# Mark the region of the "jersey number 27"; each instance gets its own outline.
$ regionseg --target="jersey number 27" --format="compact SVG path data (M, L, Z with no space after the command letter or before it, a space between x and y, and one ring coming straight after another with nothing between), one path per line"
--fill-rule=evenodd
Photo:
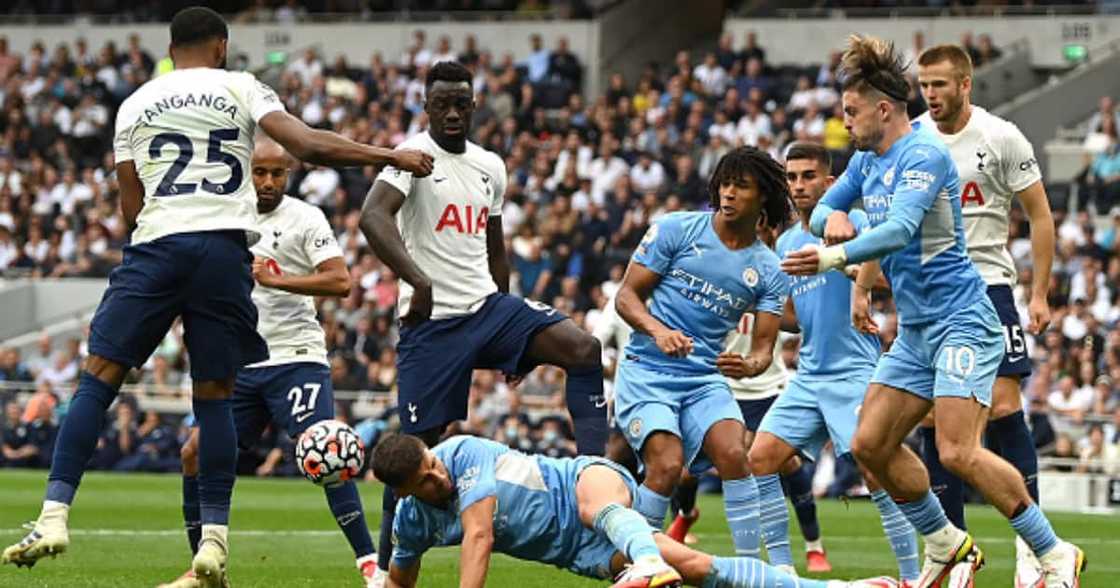
M174 145L178 150L178 155L156 188L154 196L174 196L194 193L199 185L192 183L178 183L176 180L189 164L194 155L193 145L189 137L179 133L167 132L155 136L149 146L149 157L154 160L159 159L165 145ZM235 128L211 130L209 135L206 159L207 163L220 163L229 167L230 173L229 179L220 184L204 179L201 183L201 190L215 194L228 194L234 192L241 184L244 176L241 162L234 155L221 150L221 141L236 141L239 136L239 129Z

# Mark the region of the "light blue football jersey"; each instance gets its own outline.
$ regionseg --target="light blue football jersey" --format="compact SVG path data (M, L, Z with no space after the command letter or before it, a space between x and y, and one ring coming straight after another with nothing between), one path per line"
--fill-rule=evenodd
M666 215L650 228L633 255L633 260L662 277L650 296L650 313L669 328L680 331L693 339L693 352L685 358L668 357L658 348L652 337L636 331L625 350L626 359L655 370L668 373L703 374L716 372L715 361L729 332L737 326L743 313L757 311L781 315L787 295L787 279L780 270L778 257L760 241L739 250L727 249L713 228L714 212L684 212Z
M462 544L463 534L460 513L472 505L491 496L496 496L493 551L519 558L569 568L587 545L587 535L595 532L584 527L579 519L574 487L579 461L525 455L493 441L472 436L455 436L439 444L432 450L447 469L456 489L456 496L446 510L423 502L410 495L399 502L393 526L395 542L393 561L399 567L407 567L431 547Z
M884 272L890 282L900 325L916 325L930 323L968 307L985 294L987 288L967 255L963 230L958 173L948 150L940 139L916 124L914 130L898 140L881 156L869 151L860 151L853 156L845 171L824 196L813 213L810 225L815 235L822 235L829 214L835 210L847 211L857 198L861 198L873 228L844 244L849 264L880 258Z
M790 276L789 289L801 329L802 339L798 362L798 374L811 375L831 375L861 371L868 372L874 369L881 351L878 336L861 333L852 326L850 307L853 282L839 270L830 271L812 276ZM820 245L821 239L811 234L798 222L779 237L775 249L778 256L783 258L789 252L798 250L808 244ZM857 231L861 233L870 227L868 219L862 210L852 210L849 216Z

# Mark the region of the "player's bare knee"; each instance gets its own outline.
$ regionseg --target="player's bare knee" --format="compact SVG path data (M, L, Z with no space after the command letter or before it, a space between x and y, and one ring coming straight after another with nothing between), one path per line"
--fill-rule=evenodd
M647 460L645 464L646 476L644 483L647 487L664 495L668 495L674 490L680 479L681 471L683 467L683 457L676 455L668 455L652 460Z
M751 472L755 475L761 476L773 474L778 472L778 457L774 452L772 447L764 443L755 443L748 452L748 459Z
M851 445L851 452L854 458L861 464L870 470L875 470L886 462L887 455L882 446L875 443L864 435L860 435L857 430L857 434L853 437Z
M721 478L725 480L741 478L751 474L751 469L746 444L742 442L738 443L732 442L721 448L717 454L711 456Z
M193 386L193 398L200 400L224 400L230 398L233 392L233 379L228 380L219 380L195 382Z
M90 355L84 361L81 369L103 382L115 388L119 388L130 368L117 362L95 355Z
M975 461L978 446L974 443L938 436L937 445L941 463L951 472L959 474L963 472L971 471Z

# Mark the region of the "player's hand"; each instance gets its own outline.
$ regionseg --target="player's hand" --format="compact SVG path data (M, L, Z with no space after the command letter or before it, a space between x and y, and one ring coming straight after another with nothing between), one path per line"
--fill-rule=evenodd
M429 154L422 151L410 149L401 149L393 152L392 160L391 164L395 167L411 173L416 177L423 177L432 173L434 162L433 157Z
M856 237L856 231L847 214L841 211L835 211L828 216L823 238L826 245L833 245L845 242Z
M433 306L432 287L430 283L414 286L414 290L411 298L409 312L404 316L400 318L403 325L410 326L415 326L424 322L430 318Z
M855 329L866 334L879 335L879 327L871 317L870 310L870 293L857 286L853 287L851 310L852 322Z
M681 358L685 357L691 353L693 349L693 342L691 338L676 330L666 330L653 336L657 347L668 356Z
M814 246L808 246L801 249L788 252L782 261L780 267L783 272L790 275L803 276L808 276L820 273L820 256L818 248Z
M731 352L723 352L717 356L716 362L716 366L722 375L729 378L740 379L748 377L746 365L745 357L740 354Z
M1048 301L1044 298L1036 297L1032 297L1028 305L1029 321L1028 330L1031 334L1038 335L1045 331L1048 327L1051 321L1051 316Z
M281 275L279 268L275 261L271 259L258 257L254 257L252 264L252 275L255 281L261 285L267 287L274 287L279 284Z

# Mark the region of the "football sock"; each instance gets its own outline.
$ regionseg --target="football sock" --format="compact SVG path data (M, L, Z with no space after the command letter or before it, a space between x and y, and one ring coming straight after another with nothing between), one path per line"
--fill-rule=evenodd
M812 486L812 468L808 463L803 461L800 468L791 474L782 476L786 493L792 503L804 539L809 542L818 541L821 535Z
M390 487L384 486L382 496L382 514L379 532L378 549L377 553L378 557L378 568L384 571L388 571L390 565L392 553L392 529L395 515L396 499L394 492Z
M713 557L711 569L701 585L704 588L828 588L828 582L792 576L760 560L747 557Z
M1021 513L1009 520L1015 530L1031 548L1037 557L1041 557L1054 548L1058 543L1058 539L1050 523L1041 510L1036 504L1031 504Z
M917 532L923 535L929 535L944 528L950 524L932 491L928 491L926 495L919 499L911 502L895 502Z
M645 518L647 522L654 530L659 531L663 530L666 513L671 499L654 491L643 484L638 487L634 502L634 508Z
M769 563L773 565L792 565L793 561L790 544L789 533L789 516L784 495L781 486L780 476L776 474L755 477L758 492L760 517L759 521L764 544L766 546Z
M931 489L941 503L946 517L958 528L962 530L967 530L964 513L963 481L942 465L936 443L936 429L931 427L919 427L920 435L922 439L922 450L921 455L930 476Z
M671 501L671 505L672 513L686 516L691 514L694 510L698 491L699 479L694 477L688 477L679 484L674 492Z
M371 536L367 526L360 496L355 481L350 480L338 486L325 488L325 494L331 511L356 556L360 558L374 553L374 549Z
M201 513L198 480L197 476L184 476L182 482L183 503L182 508L186 532L192 555L197 553L201 535Z
M653 530L639 513L616 503L610 503L597 513L593 522L594 529L607 537L616 548L625 555L632 563L642 557L662 557L653 537Z
M987 427L987 434L989 441L996 441L992 444L998 447L997 453L1015 467L1022 475L1032 500L1039 504L1038 478L1038 455L1029 429L1027 425L1022 411L1018 411L1012 414L991 421Z
M231 495L236 476L237 446L237 436L232 410L232 402L229 398L213 400L194 398L193 403L194 413L199 425L199 467L198 482L200 502L201 521L203 525L228 525Z
M603 386L603 370L601 365L593 368L567 369L565 386L567 407L572 419L578 454L600 456L605 454L608 436L610 432Z
M736 555L753 557L757 558L759 554L759 519L760 515L759 504L759 491L756 481L752 476L734 480L724 480L723 485L723 492L725 512L731 532Z
M885 490L880 489L870 494L880 514L882 527L898 563L900 579L905 580L916 580L920 574L918 554L918 541L913 527L896 504Z
M70 403L68 411L59 431L55 445L46 492L45 500L63 503L68 505L72 503L86 466L95 450L104 425L106 411L117 395L117 391L111 386L83 370L79 375L78 388Z

